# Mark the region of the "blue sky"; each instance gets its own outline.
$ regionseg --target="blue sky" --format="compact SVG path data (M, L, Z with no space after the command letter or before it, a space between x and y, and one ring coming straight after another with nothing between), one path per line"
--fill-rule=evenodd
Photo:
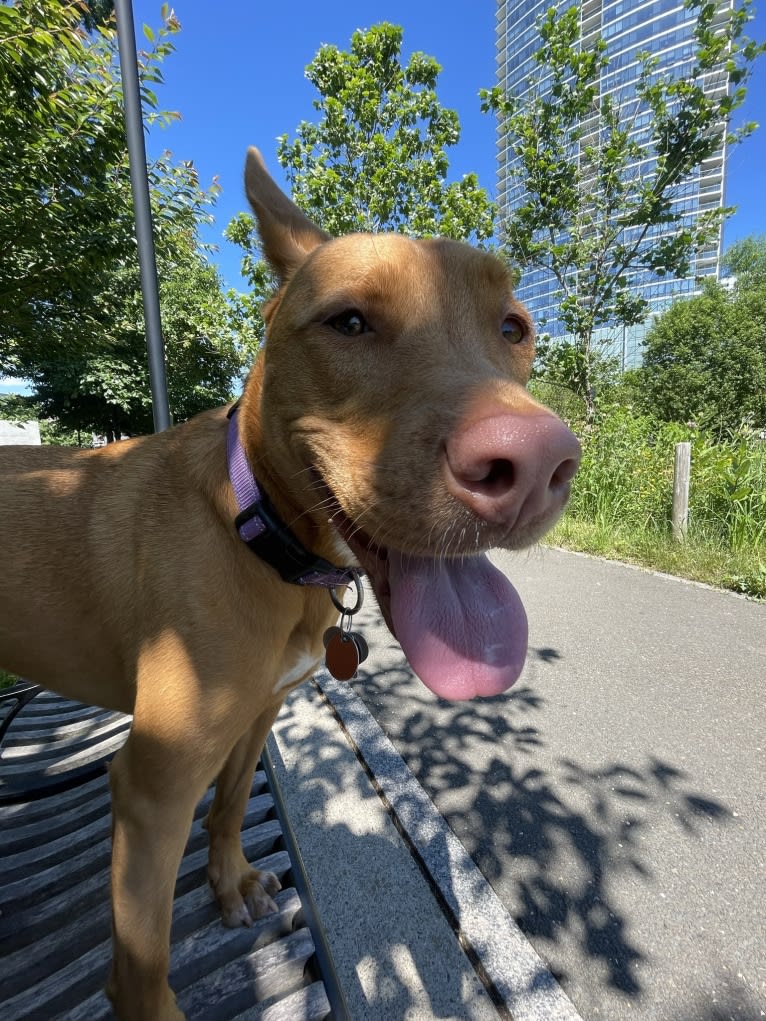
M438 90L442 103L457 110L462 124L462 140L451 152L451 177L476 170L481 183L494 195L496 183L494 120L479 111L478 89L495 84L495 3L491 0L324 0L286 0L278 5L239 0L215 7L205 0L179 0L173 7L184 29L175 38L177 51L167 60L161 105L181 112L182 120L153 137L149 147L169 147L177 157L194 160L204 182L218 175L223 189L210 239L221 245L217 260L227 282L239 287L239 252L219 236L230 218L246 207L241 182L245 150L250 143L259 146L276 178L283 182L275 156L277 135L294 133L299 121L313 118L314 87L304 78L304 69L322 42L347 47L353 30L385 20L404 26L404 55L419 49L435 57L443 67ZM726 200L740 209L726 226L725 243L751 233L766 232L766 212L762 176L766 161L766 126L730 153ZM747 104L739 119L758 120L766 113L766 56L759 63L751 84ZM160 5L152 0L133 0L139 45L142 22L158 26ZM766 39L766 13L757 15L749 34L758 40Z

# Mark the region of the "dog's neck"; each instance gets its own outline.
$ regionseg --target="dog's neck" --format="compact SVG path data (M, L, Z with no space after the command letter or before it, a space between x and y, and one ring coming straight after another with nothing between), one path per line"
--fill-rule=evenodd
M257 555L275 569L286 583L333 588L350 584L359 571L349 567L338 567L307 550L282 520L266 493L254 477L239 436L237 402L228 412L227 457L229 476L240 512L235 520L235 526L241 539Z

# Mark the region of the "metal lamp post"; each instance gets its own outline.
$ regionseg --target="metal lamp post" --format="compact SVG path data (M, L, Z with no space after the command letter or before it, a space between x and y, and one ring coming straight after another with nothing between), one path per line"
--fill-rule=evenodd
M168 401L163 338L162 334L156 265L140 92L137 63L134 21L131 0L115 0L125 120L134 208L148 352L154 426L156 432L166 430L171 425Z

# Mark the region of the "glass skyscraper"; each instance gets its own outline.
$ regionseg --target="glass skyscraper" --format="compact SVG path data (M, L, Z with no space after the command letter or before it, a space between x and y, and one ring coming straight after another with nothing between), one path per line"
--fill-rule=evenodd
M639 53L648 52L660 59L659 71L674 77L683 76L693 68L695 39L692 34L697 12L684 6L683 0L582 0L579 7L582 45L586 50L600 35L607 45L608 67L601 73L601 94L613 96L633 121L633 129L639 141L648 119L645 115L635 116L635 87L640 71ZM563 10L572 6L571 0L498 0L496 31L498 83L508 93L522 98L535 69L533 57L538 43L537 21L553 6ZM631 286L649 302L651 316L666 307L670 300L699 291L701 278L719 274L721 236L716 242L693 257L689 276L683 280L659 277L646 271L633 271ZM674 192L674 211L683 214L678 224L663 231L680 229L702 212L724 205L725 142L717 152L699 168L694 176ZM552 276L543 270L523 267L517 294L544 330L554 337L565 337L557 312L557 288ZM521 199L522 184L514 174L514 157L505 144L501 131L498 136L499 180L498 201L506 216ZM601 331L608 351L617 355L625 368L638 363L645 327ZM728 77L722 72L706 76L703 86L707 92L728 89ZM734 0L718 0L721 12L730 9Z

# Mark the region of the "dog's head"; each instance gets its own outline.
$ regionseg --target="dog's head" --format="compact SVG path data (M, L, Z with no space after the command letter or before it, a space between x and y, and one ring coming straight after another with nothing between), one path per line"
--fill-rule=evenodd
M526 310L513 297L510 273L496 257L447 239L413 240L397 234L354 235L333 239L316 227L275 185L254 148L247 159L246 185L266 255L282 285L264 310L268 339L261 357L260 429L270 462L277 463L292 504L311 516L327 519L369 575L384 614L419 676L439 694L458 698L504 690L519 674L526 650L526 622L516 592L482 555L489 547L523 548L549 530L564 508L581 453L576 438L557 417L533 399L526 389L534 353L534 327Z

